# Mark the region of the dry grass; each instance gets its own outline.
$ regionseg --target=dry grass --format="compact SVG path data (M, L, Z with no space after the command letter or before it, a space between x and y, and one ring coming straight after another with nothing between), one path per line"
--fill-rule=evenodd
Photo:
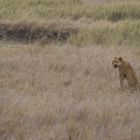
M128 21L122 21L117 23L103 22L104 21L97 22L93 22L95 23L94 25L92 21L92 24L88 23L88 28L87 26L83 26L78 33L79 34L74 34L74 36L72 36L70 40L72 44L75 44L81 46L89 45L89 44L110 46L115 45L119 46L120 45L137 46L139 46L140 42L139 35L140 37L140 24L139 20L137 21L132 21L134 22Z
M121 91L119 87L118 73L111 67L111 61L114 56L124 56L124 59L129 61L135 68L140 80L140 65L139 61L140 57L140 50L136 48L117 47L117 48L90 47L82 48L71 47L68 45L60 47L50 46L40 47L36 45L4 44L1 41L0 54L0 100L0 139L3 140L71 140L140 140L140 95L138 90L133 92L129 90Z
M138 0L104 0L19 0L11 0L11 2L8 0L0 0L0 17L4 22L0 22L0 39L10 39L18 41L34 41L38 40L44 43L47 43L53 40L66 40L70 37L73 32L76 33L80 30L74 37L70 39L70 43L81 46L86 45L104 45L109 46L116 45L139 46L140 42L139 35L140 37L140 1ZM9 23L5 22L6 20L9 20Z
M4 21L0 21L0 89L0 140L140 140L140 93L139 89L133 91L129 89L124 90L120 90L118 72L112 68L111 61L114 56L124 56L125 60L129 61L136 70L139 80L140 78L140 50L138 47L140 44L140 1L138 0L63 0L0 0L0 18ZM66 40L62 47L56 40ZM25 44L25 42L32 42L32 44ZM85 47L75 47L77 46L87 46ZM51 39L52 44L48 43ZM18 41L23 44L16 43Z
M19 22L7 21L0 21L0 40L4 40L7 41L12 40L24 43L27 42L39 42L42 44L58 42L56 43L60 42L59 41L67 43L68 42L72 44L73 45L81 46L94 45L101 45L108 46L117 45L138 46L139 46L140 42L139 35L140 37L140 20L133 21L129 20L122 21L115 23L114 23L107 21L94 21L83 18L83 19L77 21L65 20L61 20L55 21L51 20L47 22L41 22L33 21L35 22L23 21Z
M125 19L129 19L133 20L136 19L140 19L140 4L139 0L122 0L124 1L119 0L115 1L115 0L68 0L20 0L11 0L11 2L8 1L10 0L0 0L0 17L1 19L22 20L41 20L41 19L45 20L52 19L59 19L59 18L76 20L85 17L93 19L103 19L107 20L116 21Z
M0 39L3 40L12 40L22 42L31 42L36 41L36 43L39 39L39 41L43 41L43 40L47 42L52 41L50 40L56 41L54 40L60 41L61 40L65 41L69 38L71 34L74 34L78 32L78 28L73 26L74 25L67 22L62 22L48 21L47 23L45 22L32 22L22 21L18 22L8 21L1 21L0 24Z

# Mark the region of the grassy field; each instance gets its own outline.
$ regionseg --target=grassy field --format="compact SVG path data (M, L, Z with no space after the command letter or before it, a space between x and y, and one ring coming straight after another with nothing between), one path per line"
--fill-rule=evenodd
M0 0L0 89L0 140L140 140L140 89L133 90L131 89L120 90L118 70L114 70L110 61L116 56L123 56L125 60L131 63L140 79L140 16L140 1L138 0L63 0Z
M0 136L2 140L10 140L14 139L21 140L28 140L32 139L39 140L76 140L91 140L95 139L108 140L138 140L140 137L140 98L139 89L133 92L130 90L121 91L119 85L118 72L113 69L111 63L111 59L115 56L125 55L124 58L131 63L136 70L139 78L140 78L140 65L139 61L140 57L140 50L136 48L130 48L122 47L112 48L94 47L80 48L65 46L62 47L58 46L52 46L41 47L37 45L6 45L1 44L0 53L0 71L1 69L0 78L1 87L0 96L0 105L1 109L0 118Z
M104 0L97 0L92 2L92 4L87 2L88 0L37 0L11 0L12 4L8 0L2 1L4 0L0 0L0 6L1 10L0 13L0 17L3 19L24 19L29 20L37 19L39 20L44 19L48 20L49 19L58 19L60 18L77 20L77 19L85 17L97 20L100 19L105 19L113 21L116 21L122 19L131 19L135 20L140 18L140 5L139 0L127 1L128 0L121 1L110 0L112 1ZM100 3L98 2L96 1L100 1ZM104 3L101 2L105 1L104 2Z
M12 4L7 0L0 0L0 19L1 17L0 23L10 21L13 26L13 20L16 24L16 22L23 22L23 28L32 21L35 24L45 23L50 24L50 28L54 27L54 23L55 21L55 26L58 30L60 25L67 26L70 22L71 24L70 28L76 28L80 31L76 34L72 35L69 41L72 45L84 46L85 45L102 45L106 46L119 45L135 46L139 46L140 42L139 35L140 37L140 4L139 0L132 0L134 1L126 0L121 1L109 0L19 0L11 0ZM14 26L15 30L12 34L16 34L17 30L22 30L22 31L21 34L27 29L24 29L23 31L21 26ZM0 31L0 35L4 33ZM41 25L38 29L43 27ZM40 31L39 31L34 33L36 34ZM30 33L28 37L30 39ZM68 33L71 34L71 32ZM31 30L33 29L28 29ZM26 25L25 24L26 21Z

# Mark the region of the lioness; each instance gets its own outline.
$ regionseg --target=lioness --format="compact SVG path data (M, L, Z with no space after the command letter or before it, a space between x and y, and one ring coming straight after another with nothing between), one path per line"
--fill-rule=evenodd
M124 86L124 79L126 79L128 83L128 87L132 87L137 85L138 83L136 72L134 70L131 66L130 63L124 61L122 57L114 57L113 61L112 59L112 64L114 69L118 68L119 70L120 85L122 89Z

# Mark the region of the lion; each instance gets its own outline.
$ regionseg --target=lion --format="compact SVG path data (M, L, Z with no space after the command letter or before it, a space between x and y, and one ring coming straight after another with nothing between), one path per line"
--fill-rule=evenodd
M122 89L124 86L124 80L126 79L128 83L128 87L133 87L137 85L138 83L138 81L137 76L135 71L130 64L131 63L129 63L125 61L124 61L122 57L114 57L113 61L112 59L112 64L114 69L118 68L119 69L119 73L120 85Z

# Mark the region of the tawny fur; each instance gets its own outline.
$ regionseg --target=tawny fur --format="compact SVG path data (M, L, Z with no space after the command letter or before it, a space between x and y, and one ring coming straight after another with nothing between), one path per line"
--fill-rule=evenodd
M124 80L126 79L128 83L128 87L133 87L137 85L138 83L138 81L137 76L135 71L130 64L130 63L127 62L122 59L122 57L116 57L112 60L112 64L115 70L117 68L119 69L119 73L120 85L122 89L124 86Z

